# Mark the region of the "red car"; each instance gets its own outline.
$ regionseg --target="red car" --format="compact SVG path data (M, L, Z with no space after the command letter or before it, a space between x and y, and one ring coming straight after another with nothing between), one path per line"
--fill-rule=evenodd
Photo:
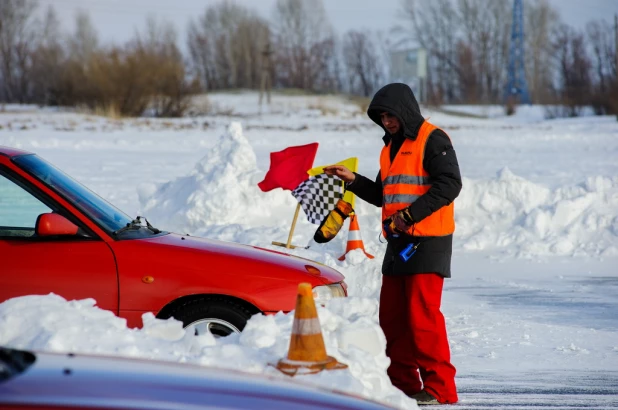
M154 311L158 318L174 317L193 329L198 334L209 330L216 336L224 336L242 330L250 316L257 313L267 314L294 309L298 282L312 283L317 302L331 298L347 296L344 277L336 270L318 263L271 250L160 231L141 217L131 218L41 158L31 153L0 146L0 302L21 295L55 293L67 299L94 298L100 308L109 310L126 319L129 327L141 327L141 314Z

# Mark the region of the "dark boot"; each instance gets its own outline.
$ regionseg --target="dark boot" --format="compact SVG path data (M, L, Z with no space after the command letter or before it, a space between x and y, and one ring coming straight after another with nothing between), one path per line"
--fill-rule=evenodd
M420 391L422 392L408 396L416 400L418 405L438 405L440 404L436 398L431 395L431 394L424 390Z

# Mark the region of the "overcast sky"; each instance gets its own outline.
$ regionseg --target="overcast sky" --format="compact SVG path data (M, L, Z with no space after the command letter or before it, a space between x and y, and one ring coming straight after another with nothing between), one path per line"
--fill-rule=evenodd
M202 14L207 6L217 3L221 0L38 0L42 10L46 9L49 4L54 6L64 28L72 30L75 13L80 9L88 11L102 41L124 42L134 34L135 30L143 28L146 18L150 15L172 22L183 40L185 37L187 22ZM324 0L324 5L331 22L340 34L352 29L366 29L388 31L391 26L402 23L397 16L402 0ZM613 23L613 17L618 11L618 0L550 0L567 24L582 28L588 21L595 19L604 19ZM269 19L275 0L236 0L236 3L255 9Z

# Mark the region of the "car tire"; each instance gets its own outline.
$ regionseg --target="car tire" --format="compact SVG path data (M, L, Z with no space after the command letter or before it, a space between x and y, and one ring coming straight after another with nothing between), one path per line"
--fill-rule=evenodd
M186 329L192 328L196 335L200 335L204 334L208 331L216 337L225 337L233 333L240 333L244 328L252 313L240 304L229 299L217 297L205 297L188 301L174 309L169 316L183 322L183 327Z

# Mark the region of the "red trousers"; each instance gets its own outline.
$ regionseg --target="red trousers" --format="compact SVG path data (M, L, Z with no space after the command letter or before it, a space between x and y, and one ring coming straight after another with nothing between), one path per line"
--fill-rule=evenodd
M387 341L386 354L392 360L387 372L393 384L408 395L417 393L424 389L442 403L454 403L458 401L455 380L456 369L450 362L450 351L446 331L445 321L440 309L444 277L434 273L425 273L402 276L383 276L380 298L379 320Z

